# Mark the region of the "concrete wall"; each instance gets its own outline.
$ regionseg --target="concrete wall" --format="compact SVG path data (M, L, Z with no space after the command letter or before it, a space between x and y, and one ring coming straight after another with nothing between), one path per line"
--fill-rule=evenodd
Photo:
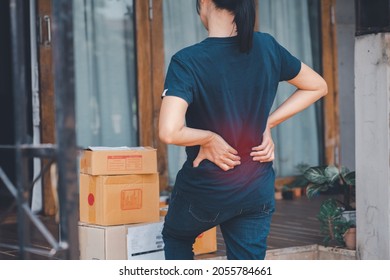
M356 37L355 42L355 83L356 89L355 94L356 112L355 116L356 134L356 155L357 229L357 251L360 259L390 259L390 148L390 114L390 32L380 34L373 34Z
M337 34L338 68L340 117L340 137L341 149L340 154L341 160L341 164L347 167L351 170L355 170L355 132L354 93L354 55L355 33L355 0L336 0L336 26Z

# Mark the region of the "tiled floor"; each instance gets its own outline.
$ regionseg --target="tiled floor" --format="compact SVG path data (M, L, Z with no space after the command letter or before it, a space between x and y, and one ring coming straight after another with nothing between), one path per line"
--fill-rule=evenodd
M276 211L273 217L270 234L268 240L268 248L273 249L315 244L321 244L323 238L320 233L319 228L319 223L316 218L322 197L312 200L308 200L305 196L301 196L292 200L276 200ZM10 215L0 221L0 259L17 259L17 250L10 248L4 248L4 244L18 246L17 220L15 215ZM195 258L199 259L213 258L224 256L226 252L222 236L219 230L217 232L217 251L213 253L201 255ZM31 244L38 249L45 249L49 248L48 243L43 241L42 235L38 231L32 227L31 230ZM52 218L46 217L40 218L54 236L58 236L58 227ZM48 258L33 254L30 259L46 259Z

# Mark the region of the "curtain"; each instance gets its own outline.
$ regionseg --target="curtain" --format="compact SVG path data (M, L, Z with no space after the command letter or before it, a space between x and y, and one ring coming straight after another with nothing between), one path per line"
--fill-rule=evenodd
M276 39L280 43L307 65L318 67L318 58L319 56L316 38L312 39L313 30L318 27L319 17L314 17L309 11L315 12L311 4L310 8L307 2L317 2L308 0L259 0L259 17L260 31L272 34ZM319 131L321 130L318 112L319 108L318 104L311 106L273 129L273 136L275 144L275 157L274 166L277 177L282 177L294 175L298 172L297 166L301 164L316 165L320 164L320 135ZM287 83L281 83L278 89L273 109L278 106L294 91L294 87ZM317 53L312 53L314 48ZM313 22L313 18L318 22Z
M201 41L207 37L207 32L201 22L196 10L195 1L193 0L163 0L164 33L165 66L167 70L171 57L178 51L183 48L194 44ZM177 172L181 167L186 159L185 148L173 145L168 145L168 157L169 185L172 186L174 184Z
M79 146L136 146L138 142L136 86L135 49L133 0L73 0L74 14L74 37L75 59L76 89L76 121L77 141Z

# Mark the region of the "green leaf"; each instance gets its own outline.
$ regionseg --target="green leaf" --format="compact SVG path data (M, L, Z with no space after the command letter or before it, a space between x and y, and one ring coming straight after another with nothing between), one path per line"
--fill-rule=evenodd
M310 168L310 165L303 163L301 163L297 165L296 168L299 173L302 174L309 168Z
M343 166L340 168L340 174L341 176L345 176L346 174L350 172L350 171L347 167Z
M325 168L323 167L311 167L304 172L304 177L310 182L314 184L324 184L326 181L327 183L327 178L325 175Z
M342 213L342 210L338 205L335 199L334 199L331 198L326 200L321 204L319 214L320 215L325 218L327 219L332 218L332 219L340 217Z
M349 185L355 186L356 184L355 176L356 177L355 171L351 171L353 172L350 172L344 175L343 176L344 181Z
M317 216L320 222L320 229L321 233L325 235L324 242L326 246L331 240L335 241L338 245L343 245L343 235L349 225L349 224L341 215L343 210L335 199L331 198L326 200L321 204L319 213Z
M311 199L316 196L319 195L320 192L323 192L328 190L328 188L327 184L318 185L314 184L310 184L306 189L306 194L309 199Z
M324 173L327 178L327 182L331 183L332 185L339 177L339 169L336 167L331 165L325 168Z

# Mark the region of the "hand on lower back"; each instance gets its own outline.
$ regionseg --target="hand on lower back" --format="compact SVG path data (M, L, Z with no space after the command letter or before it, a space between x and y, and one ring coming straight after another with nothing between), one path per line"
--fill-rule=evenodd
M232 169L237 165L241 164L240 159L238 152L225 141L220 135L214 134L214 136L206 143L200 146L199 152L196 158L193 163L193 167L198 167L201 162L206 159L212 162L225 171Z
M261 145L252 148L252 151L250 155L251 155L254 161L265 162L270 162L274 160L274 143L272 137L270 128L267 125L267 127L263 134L263 140L261 144Z

